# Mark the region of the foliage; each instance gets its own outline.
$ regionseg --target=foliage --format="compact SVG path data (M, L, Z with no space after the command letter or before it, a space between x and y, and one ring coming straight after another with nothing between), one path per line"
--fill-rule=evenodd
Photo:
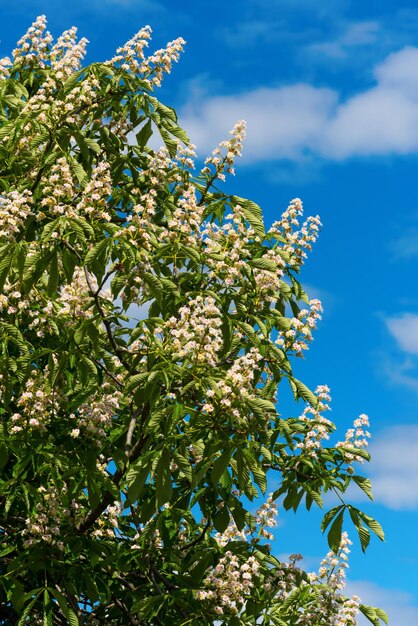
M279 497L285 510L322 504L322 495L333 490L340 498L353 481L371 497L369 480L355 474L351 463L367 459L367 417L361 416L343 441L331 448L323 444L335 427L324 415L330 395L324 385L314 393L292 375L291 359L303 355L321 311L320 302L308 299L296 277L320 227L318 216L299 226L302 204L295 200L266 233L260 209L254 202L224 193L219 187L241 150L246 125L240 121L198 174L193 173L193 149L173 110L152 95L184 46L181 38L146 58L150 28L143 29L109 61L81 67L86 42L72 28L53 43L41 16L20 41L12 59L0 63L0 261L1 483L0 488L1 624L100 624L269 624L354 624L359 601L340 594L349 539L341 532L347 509L365 550L372 531L384 539L378 522L344 502L323 517L331 551L317 576L296 567L297 555L284 564L272 555L268 543ZM284 418L276 411L278 383L288 383L305 408L299 417ZM265 493L271 476L279 487L254 514L252 502ZM361 606L374 625L387 620L382 610ZM156 152L147 142L158 131L165 146Z

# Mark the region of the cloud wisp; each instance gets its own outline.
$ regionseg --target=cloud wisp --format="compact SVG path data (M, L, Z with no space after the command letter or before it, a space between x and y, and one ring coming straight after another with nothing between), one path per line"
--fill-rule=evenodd
M386 350L381 362L382 369L388 380L393 384L405 387L416 393L418 392L418 323L418 314L410 312L404 312L399 314L386 317L383 320L389 333L395 341L398 349L398 353L389 355Z
M373 44L378 40L381 27L378 21L365 21L363 22L354 22L347 24L345 29L339 37L310 45L308 51L315 54L319 54L334 58L345 58L349 52L356 48Z
M386 318L385 322L388 330L397 342L399 348L406 353L418 356L418 315L413 313L406 312L396 316Z
M239 119L246 119L248 126L247 142L242 164L279 160L301 161L310 157L319 157L324 160L341 161L348 158L414 154L418 152L418 48L408 46L390 55L374 69L375 85L343 100L337 90L302 83L276 87L261 87L238 94L224 95L212 95L195 92L179 112L180 121L203 155L214 148L214 142L222 140L233 125Z
M418 424L402 424L382 429L372 441L370 449L372 460L368 469L368 473L372 482L375 501L393 510L418 510L418 482L416 478L418 474Z

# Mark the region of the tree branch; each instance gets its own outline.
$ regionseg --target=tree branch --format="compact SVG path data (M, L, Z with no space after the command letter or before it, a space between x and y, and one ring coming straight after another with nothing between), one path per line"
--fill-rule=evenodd
M90 510L84 519L80 522L76 528L76 533L81 534L93 526L96 521L114 499L114 495L110 492L106 491L101 501L97 506ZM128 468L128 465L133 462L138 458L147 439L143 434L130 450L126 453L127 463L116 471L112 478L113 483L118 487L120 487L120 483ZM142 426L150 412L150 407L148 403L143 408L141 418L141 424Z
M130 624L134 626L140 626L140 622L133 616L131 614L129 610L122 601L117 598L116 596L113 596L115 604L120 608L127 618Z
M89 273L86 267L84 267L84 271L87 284L91 295L95 301L96 306L102 321L105 327L106 333L113 349L116 355L120 361L127 371L127 372L132 374L136 373L135 371L131 372L131 366L125 359L120 348L116 342L112 332L111 324L107 318L99 299L99 291L93 289Z

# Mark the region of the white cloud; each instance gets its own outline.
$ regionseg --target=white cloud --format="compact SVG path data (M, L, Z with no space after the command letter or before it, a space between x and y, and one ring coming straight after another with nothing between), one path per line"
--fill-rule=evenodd
M314 151L318 138L318 129L323 129L332 115L336 104L336 94L330 89L313 87L305 84L298 84L287 87L276 88L261 88L235 96L216 96L197 99L189 103L179 114L180 122L189 134L193 143L197 144L200 151L207 152L212 150L217 142L223 140L238 119L245 119L248 126L243 162L283 159L300 159L307 150Z
M394 259L399 260L408 260L418 256L418 229L414 227L409 227L411 228L404 229L402 235L390 242L389 248L393 255Z
M414 392L418 392L418 378L416 372L416 364L413 358L408 357L401 362L397 362L384 356L382 362L383 366L383 370L389 380L395 385L400 385L406 387Z
M243 159L243 163L285 159L299 162L309 155L326 159L339 160L352 157L396 154L400 155L418 152L418 48L407 47L390 55L374 69L375 85L344 100L336 90L303 84L275 87L262 87L238 94L224 95L194 94L180 112L180 121L202 154L208 153L221 140L227 136L228 131L238 119L246 119L248 126L248 137Z
M370 450L372 459L368 467L368 474L372 482L375 501L395 510L418 510L418 424L403 424L386 428L379 432L377 436L373 438Z
M418 314L406 312L395 316L387 317L384 322L389 332L395 340L398 348L404 353L401 358L392 356L390 358L386 353L381 362L384 371L388 379L395 385L401 385L408 388L414 392L418 392L418 377L417 370L418 362L416 357L418 356Z
M418 623L418 608L414 602L414 598L412 594L394 589L389 589L381 587L369 581L352 581L347 584L347 595L358 595L364 604L381 608L387 612L389 619L389 624L396 626L412 626ZM357 622L358 626L370 626L370 622L365 617L361 616Z
M346 25L345 31L338 37L332 40L313 44L308 47L309 52L317 53L335 58L342 58L346 56L349 50L361 46L369 45L373 43L378 39L380 28L380 24L375 21L366 21L364 22L352 22Z
M410 354L418 355L418 315L410 313L404 313L397 316L386 318L385 322L388 329L397 342L397 343L401 350Z

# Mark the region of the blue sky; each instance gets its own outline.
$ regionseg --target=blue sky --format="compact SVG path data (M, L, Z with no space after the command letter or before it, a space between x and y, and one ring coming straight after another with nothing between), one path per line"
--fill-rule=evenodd
M152 50L181 35L187 40L186 52L159 92L160 99L178 109L180 120L203 156L211 151L239 118L248 122L248 137L236 176L226 186L229 192L252 198L263 207L267 223L275 221L293 197L302 197L307 215L320 213L324 226L320 238L301 276L311 295L324 301L325 315L304 363L297 363L297 373L308 385L329 384L333 395L332 416L342 436L360 412L370 415L373 462L365 469L374 482L375 503L361 502L365 510L384 524L388 543L373 541L366 556L353 546L349 579L350 591L359 594L365 602L387 608L393 626L418 625L418 544L416 532L418 516L418 220L418 4L402 0L357 2L346 0L232 0L208 3L160 0L71 0L21 0L0 4L0 56L7 55L33 18L46 13L51 32L56 35L73 24L90 40L88 61L105 60L143 25L150 23L154 32ZM315 568L328 547L319 530L320 513L288 515L281 511L275 546L277 554L304 553L308 568Z

